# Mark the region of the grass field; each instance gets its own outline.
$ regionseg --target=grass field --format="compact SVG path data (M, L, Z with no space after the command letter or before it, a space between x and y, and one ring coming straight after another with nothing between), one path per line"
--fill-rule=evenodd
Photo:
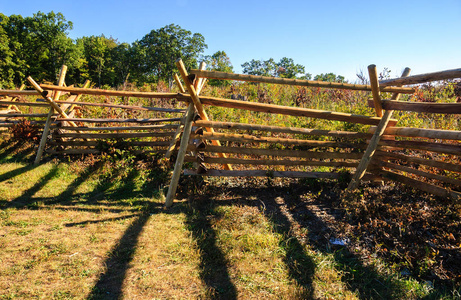
M268 299L421 299L459 298L459 284L440 284L404 272L392 262L375 253L354 248L352 241L349 246L335 246L328 242L331 237L342 237L335 220L337 212L316 200L326 198L325 190L333 186L329 182L286 180L214 180L210 182L182 179L178 200L168 211L163 208L163 196L170 169L155 161L109 162L90 157L70 162L54 160L35 166L30 163L34 145L10 143L6 141L0 146L0 299Z

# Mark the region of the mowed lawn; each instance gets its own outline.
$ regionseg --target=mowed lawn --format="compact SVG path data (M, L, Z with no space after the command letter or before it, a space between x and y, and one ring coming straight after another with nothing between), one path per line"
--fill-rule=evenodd
M144 171L140 168L107 167L97 162L78 161L74 162L50 161L34 167L31 163L32 151L27 147L18 152L13 151L11 146L3 143L0 152L0 299L268 299L299 299L418 298L431 295L431 286L392 273L383 265L368 266L349 256L341 254L341 249L320 249L302 240L309 229L300 226L290 217L290 213L282 209L276 214L269 207L276 205L283 207L283 197L257 198L241 187L238 196L229 188L216 188L203 192L198 185L190 184L183 188L178 201L169 209L163 209L163 190L169 181L159 181L154 172Z

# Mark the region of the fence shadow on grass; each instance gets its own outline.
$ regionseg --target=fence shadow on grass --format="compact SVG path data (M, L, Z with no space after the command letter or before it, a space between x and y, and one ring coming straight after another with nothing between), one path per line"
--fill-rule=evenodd
M312 239L307 242L317 251L328 255L333 254L336 268L343 274L342 279L348 289L357 293L361 299L390 299L404 294L403 287L390 277L379 273L372 267L368 266L355 254L345 247L337 250L332 250L328 241L324 236L328 233L334 236L335 232L325 221L304 205L302 200L299 196L304 193L314 192L297 183L289 186L277 187L224 188L220 189L220 194L225 194L235 200L216 200L214 205L234 205L238 204L258 206L265 213L267 218L273 225L274 230L286 237L286 244L282 245L286 249L285 263L289 271L289 276L296 281L299 286L304 287L299 296L304 299L312 299L314 295L313 280L316 270L316 265L312 258L304 251L303 242L293 232L294 221L307 230ZM302 209L302 214L293 213L291 208ZM204 198L213 198L217 195L212 193L203 195ZM248 201L249 197L258 199L258 201ZM260 203L264 203L263 208Z
M23 162L30 161L34 155L36 150L35 144L31 143L17 142L13 142L12 145L7 146L3 151L0 151L0 163Z
M34 204L36 201L32 196L39 191L51 180L57 175L58 169L56 165L53 165L46 175L45 175L33 186L25 191L21 195L14 199L4 204L4 206L8 207L12 207L19 208Z
M19 142L15 142L5 141L1 143L0 144L0 162L5 162L6 158L10 156L13 152L18 151L20 147L20 143Z
M315 234L316 241L311 243L317 250L326 253L333 253L336 267L343 275L342 280L349 289L359 294L360 299L388 299L397 298L404 295L403 287L389 276L378 273L376 269L362 261L359 256L346 247L342 247L337 249L332 249L328 239L323 236L319 238L319 234ZM279 195L285 194L286 208L293 207L301 213L292 212L291 215L294 221L312 232L320 232L334 238L337 233L333 228L314 212L310 208L305 205L300 197L302 193L302 187L298 186L289 188L279 188ZM327 198L322 193L318 194L318 189L314 189L313 193L318 195L318 198ZM335 218L339 216L330 214L329 218ZM328 215L331 210L327 209L323 211Z
M237 291L235 286L230 277L228 269L228 262L223 252L217 244L217 238L215 230L213 229L208 216L213 210L215 206L215 201L191 201L185 205L186 221L186 225L196 242L200 253L200 277L207 286L207 297L214 299L237 299Z
M110 252L108 259L103 264L108 267L105 272L101 274L97 282L93 287L88 299L118 299L123 297L122 288L129 265L133 258L138 240L140 234L151 215L151 211L155 211L155 207L151 206L149 210L142 213L138 218L134 220L126 230L121 238L115 246Z

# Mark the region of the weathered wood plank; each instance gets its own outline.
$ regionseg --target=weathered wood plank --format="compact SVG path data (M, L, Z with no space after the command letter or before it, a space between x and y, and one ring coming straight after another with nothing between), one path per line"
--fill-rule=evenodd
M187 148L191 132L192 126L192 122L195 115L195 111L194 104L190 103L188 108L185 119L184 123L184 127L183 134L177 156L174 169L165 201L165 206L170 207L173 203L182 169Z
M60 129L68 131L126 131L141 130L145 131L156 130L160 130L175 129L180 125L178 124L164 124L162 125L148 125L136 126L104 127L70 127L66 126L60 127Z
M108 119L100 118L58 118L57 121L73 121L77 122L94 123L150 123L171 122L176 122L181 120L181 118L158 118L136 119L114 119L106 118Z
M446 198L452 198L456 200L461 200L461 193L442 188L429 183L417 180L389 171L382 171L379 173L383 176L392 180L400 182L407 185L412 186L412 187L434 195Z
M378 125L381 118L353 114L312 109L284 106L278 105L244 101L209 97L202 97L200 98L202 105L209 105L247 110L267 113L287 115L308 117L331 120L372 125ZM397 120L391 118L390 123L391 126L395 126Z
M416 84L434 81L444 80L448 79L461 78L461 68L459 69L455 69L436 72L430 73L421 74L410 76L403 78L399 78L384 80L380 81L380 85L383 87L394 85L407 85Z
M188 150L193 151L208 152L213 153L230 153L235 154L258 155L286 157L311 158L316 159L360 159L363 154L358 152L349 153L335 152L316 152L312 151L290 150L266 149L251 148L233 147L222 147L207 145L206 148L197 149L193 147L188 148Z
M125 109L130 110L151 111L163 112L176 113L184 113L186 109L173 109L157 107L136 106L130 105L123 105L107 103L99 103L83 102L65 101L59 100L54 101L59 104L73 104L81 106L94 106L98 107L117 108Z
M368 70L372 92L373 98L373 102L376 114L379 118L383 116L383 109L381 101L379 86L377 70L376 65L373 64L368 66Z
M375 164L379 166L397 170L413 174L431 179L437 180L457 186L461 186L461 180L459 180L445 176L426 172L409 167L393 163L382 161L376 161Z
M241 81L255 82L279 84L300 86L328 88L343 89L356 90L371 91L371 85L365 85L342 83L331 82L317 81L294 79L270 77L252 75L236 74L216 71L194 70L196 69L190 71L191 74L195 74L199 77L204 77L210 79L232 80ZM394 92L410 94L414 93L416 89L410 88L390 87L384 88L380 88L382 92Z
M358 161L353 162L337 161L316 161L296 160L292 160L280 159L276 160L262 159L249 159L227 158L204 157L203 161L200 162L211 164L220 164L227 163L231 164L254 165L268 165L301 166L319 166L342 167L357 167ZM197 162L197 159L193 157L188 157L184 160L187 162Z
M425 129L405 127L389 127L385 130L384 135L406 137L424 138L433 139L461 140L461 131L448 130L430 129ZM374 133L376 129L375 127L371 127L369 130L370 133Z
M49 144L54 145L59 145L67 147L95 147L101 144L99 141L74 141L76 140L68 141L57 141L53 140L48 142ZM153 142L145 141L130 141L128 146L136 146L157 147L161 147L168 146L170 142L168 141L157 141Z
M174 132L153 132L141 133L135 132L133 133L60 133L59 136L61 137L76 138L99 139L107 139L126 138L130 138L153 137L172 137L174 134Z
M432 159L428 159L417 157L401 154L391 152L383 151L376 151L376 156L380 159L386 158L387 159L402 160L407 162L420 164L440 169L450 171L457 172L461 173L461 164L453 164L440 161Z
M20 95L29 96L34 96L41 95L40 93L35 90L4 90L0 89L0 95L13 96L22 96Z
M402 101L390 100L382 100L382 105L383 109L388 110L406 111L415 112L435 113L444 114L461 114L461 103L439 103L417 102ZM373 101L368 100L368 105L373 108Z
M66 91L72 94L84 94L91 95L114 96L126 97L149 98L176 98L177 93L168 93L146 92L120 91L108 90L85 88L65 87L61 87L54 85L44 84L40 84L41 87L46 90L53 90Z
M208 115L204 109L200 98L199 98L194 86L189 79L186 69L181 59L176 60L176 65L181 75L184 82L189 93L189 96L194 104L196 110L198 114L202 120L209 121ZM220 146L220 142L215 140L211 143L216 146ZM225 169L231 170L233 168L229 165L224 165ZM214 132L213 128L204 128L209 132ZM225 157L225 154L217 154L221 157Z
M41 107L48 107L51 105L44 103L27 102L11 101L0 100L0 106L1 104L8 105L24 106Z
M406 141L384 140L379 141L379 146L389 146L394 148L422 150L448 154L461 155L461 144L448 144L436 143L420 141Z
M322 178L337 179L341 176L339 173L323 172L312 172L290 171L276 171L254 170L222 170L212 169L203 174L199 174L194 170L184 170L185 175L215 176L226 177L278 177L301 178Z
M199 120L194 122L194 126L198 126L234 130L244 130L265 131L277 133L299 134L317 136L326 136L346 138L355 139L364 139L371 138L373 134L367 133L354 132L344 131L335 131L327 130L313 129L290 127L273 126L265 125L249 124L228 122L208 121Z
M201 134L192 134L191 138L205 139L210 140L231 141L235 142L248 143L278 143L288 145L294 145L314 147L327 147L348 148L365 149L367 144L363 143L348 143L332 141L305 140L301 139L280 138L268 137L258 137L253 135L243 134L237 134L215 133L204 132Z

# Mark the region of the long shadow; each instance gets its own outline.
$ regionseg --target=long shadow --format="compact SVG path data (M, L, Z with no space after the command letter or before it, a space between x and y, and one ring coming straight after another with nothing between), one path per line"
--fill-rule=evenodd
M39 201L51 207L56 208L58 203L66 206L65 210L70 206L76 210L88 210L84 205L100 205L107 206L109 212L111 207L116 207L118 212L125 211L118 208L120 206L142 206L141 210L137 209L130 215L101 220L89 220L77 223L70 223L65 226L75 226L86 224L135 218L134 219L118 242L113 248L105 264L107 268L94 286L90 295L89 299L117 299L123 297L122 288L129 265L134 256L140 233L153 213L159 213L164 204L156 203L136 198L144 192L135 190L137 186L136 180L139 176L139 170L133 168L125 175L121 185L118 179L123 169L117 167L111 175L104 178L99 178L100 182L91 192L76 194L77 188L95 173L101 165L89 167L70 183L62 193L54 197L32 197L58 174L58 168L55 164L50 171L45 175L32 187L23 192L20 196L13 200L3 203L2 207L28 207L32 209L43 209L43 206L33 206ZM35 168L34 166L24 166L1 175L0 180L7 180ZM175 213L174 209L169 213Z
M140 213L136 213L129 215L125 216L110 218L94 220L85 220L87 221L68 223L64 224L64 226L69 227L79 226L84 225L101 223L108 222L123 220L125 220L131 218L138 217L142 214Z
M12 152L16 150L19 150L15 154L11 156L7 156L3 157L2 162L3 163L18 162L22 162L30 160L30 159L26 158L35 150L35 146L32 144L27 144L25 149L20 149L20 148L25 145L18 144L17 148L10 152Z
M359 256L351 251L348 247L341 247L337 249L332 248L328 240L323 236L327 235L335 239L335 229L330 227L325 221L310 209L306 205L299 196L303 193L300 191L292 193L285 198L288 206L292 207L291 212L294 221L309 230L311 243L318 251L325 253L333 253L337 268L343 273L342 280L350 290L358 292L360 299L395 299L401 297L405 294L403 286L389 276L379 274L377 270L372 266L365 264ZM313 192L316 194L318 199L328 199L332 197L329 191L322 190L319 194L318 190ZM323 210L330 218L340 218L340 216L329 209Z
M201 254L199 267L200 269L200 278L204 281L208 288L209 298L216 299L237 299L237 290L230 277L228 270L228 262L224 254L217 244L217 239L215 230L211 226L209 218L207 218L213 210L215 206L215 201L202 201L191 201L186 207L186 226L196 241Z
M32 187L23 193L22 195L11 201L5 201L0 205L5 208L10 207L20 208L27 206L31 209L35 203L40 202L49 205L59 203L71 202L73 194L78 187L89 178L91 174L97 171L101 166L99 165L95 167L91 166L86 169L71 183L68 186L61 194L55 197L36 197L31 201L33 195L45 186L47 182L57 175L58 168L55 164L52 169L39 181ZM31 165L27 165L27 166L13 170L0 176L0 181L6 180L31 170L37 166Z
M4 206L10 207L14 207L18 208L27 206L32 205L37 202L37 198L32 201L32 196L40 190L52 179L57 175L58 169L56 165L53 165L52 169L44 176L33 186L27 190L23 192L24 193L11 201L4 203Z
M151 215L160 212L161 204L151 202L147 202L147 204L137 219L133 221L117 244L112 250L108 258L105 263L107 267L106 271L100 276L98 281L93 288L91 293L88 299L119 299L123 297L122 288L129 265L133 258L140 233L149 219ZM135 186L135 180L138 174L138 170L134 170L128 174L127 179L121 187L117 188L117 193L113 194L125 198L133 195L133 191ZM107 200L116 200L110 197ZM125 217L133 217L133 215Z
M99 163L93 166L89 166L75 179L67 186L66 190L52 200L47 202L47 204L52 204L59 203L63 204L67 203L71 203L73 198L80 197L74 194L78 187L90 178L92 174L96 173L101 167L102 169L102 165L103 164Z
M285 251L284 261L289 271L289 276L296 281L299 286L303 287L299 296L303 299L313 299L314 295L313 281L313 277L315 273L316 264L311 257L307 255L302 244L298 238L292 234L292 222L284 204L281 200L280 195L286 195L286 193L281 193L274 189L269 195L272 196L263 199L266 206L265 212L266 218L272 222L274 230L286 237L284 244L280 245Z
M12 153L20 148L20 144L17 142L10 142L6 141L0 144L0 148L3 150L0 153L0 161L3 162L4 162L3 160L5 159Z
M299 298L310 299L314 298L312 282L316 267L315 262L305 253L303 245L305 242L300 240L293 232L292 228L295 222L310 233L308 243L321 253L332 254L336 262L336 266L343 275L342 280L350 290L358 292L360 299L394 299L404 294L404 287L394 280L390 276L382 275L373 267L363 262L360 257L352 252L346 246L339 249L332 249L327 236L334 237L335 229L331 227L305 204L300 195L308 193L317 193L318 189L309 189L299 184L294 184L289 186L279 187L255 187L243 189L242 187L221 189L219 192L234 196L232 201L216 201L217 205L235 205L238 201L236 195L243 199L253 196L263 201L265 214L272 223L275 231L286 236L285 244L281 245L285 250L286 254L284 260L289 270L289 276L304 288ZM206 224L206 220L200 220L200 224ZM260 202L252 204L259 206ZM337 217L333 212L331 217ZM212 194L204 196L212 197ZM322 194L317 197L321 198Z
M283 260L288 270L288 274L290 278L296 281L297 285L301 287L296 297L300 299L314 299L313 277L316 269L316 264L312 258L306 254L304 247L298 237L293 234L292 227L292 220L290 220L290 215L283 202L280 202L282 196L286 196L288 190L281 190L276 188L266 187L258 187L247 189L237 187L224 190L220 190L220 193L227 193L240 196L231 200L222 200L216 201L216 205L222 206L229 205L236 205L257 206L265 215L267 219L272 225L273 230L284 237L279 246L284 250L284 255ZM256 196L260 201L247 200L252 196Z
M101 200L107 197L108 193L108 190L115 186L117 182L116 183L116 179L122 170L118 169L108 177L101 180L95 188L94 190L89 193L88 194L86 198L86 204L96 204Z
M37 167L39 166L35 165L32 165L32 164L30 165L26 165L26 166L15 169L12 170L0 175L0 182L8 180L23 173L27 172L36 168Z
M135 220L132 223L127 229L118 243L112 250L108 258L105 262L107 269L99 278L88 298L89 299L118 299L122 298L122 287L129 265L133 258L140 233L145 225L147 223L154 208L152 206L149 211L146 211Z

